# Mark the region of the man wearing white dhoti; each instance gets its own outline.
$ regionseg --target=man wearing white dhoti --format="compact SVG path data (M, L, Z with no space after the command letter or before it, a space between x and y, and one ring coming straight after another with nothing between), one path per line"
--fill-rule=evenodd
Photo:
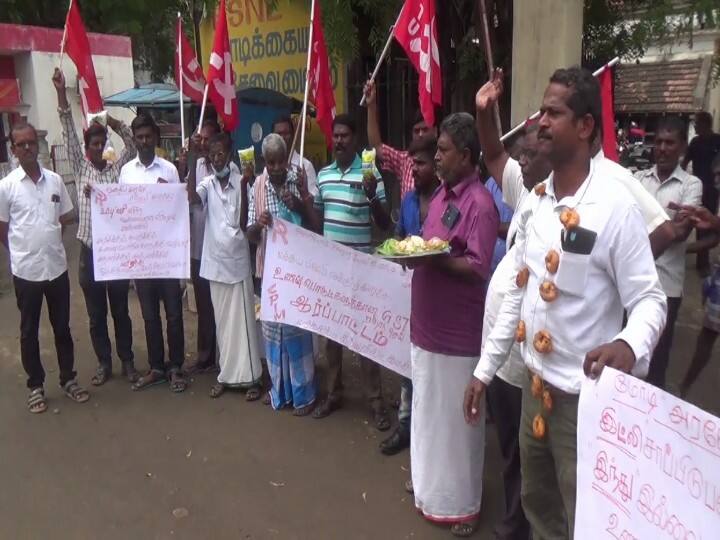
M450 524L453 535L468 537L475 529L481 507L485 433L484 423L472 426L466 424L457 400L464 389L463 376L471 374L480 352L484 302L499 220L492 197L478 178L475 168L480 153L473 116L461 113L449 116L441 125L435 160L444 182L432 198L423 227L423 238L438 237L449 242L451 252L449 256L422 259L424 263L416 268L412 279L411 350L413 394L411 428L411 467L416 506L428 520Z
M215 385L211 388L210 395L214 398L219 397L228 387L247 389L246 398L250 402L260 397L260 385L262 370L255 321L254 298L249 245L244 230L248 214L247 181L229 166L231 154L231 142L228 134L220 133L210 139L208 158L214 173L206 177L196 186L194 179L188 181L188 191L191 202L202 204L206 211L206 221L200 271L200 276L208 280L215 314L220 371ZM197 140L193 140L189 160L189 166L195 167Z

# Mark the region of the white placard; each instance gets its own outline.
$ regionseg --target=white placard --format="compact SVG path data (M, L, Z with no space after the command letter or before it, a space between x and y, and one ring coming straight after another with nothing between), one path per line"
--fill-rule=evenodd
M93 186L91 202L94 274L97 281L125 279L166 278L188 279L190 275L189 232L189 206L185 184L103 184Z
M640 380L606 367L599 381L586 380L581 391L578 418L577 502L575 528L575 538L632 540L649 539L708 540L720 537L720 419Z
M268 232L264 269L261 311L261 320L281 322L312 331L344 345L350 349L406 377L410 377L410 293L411 273L404 270L399 265L356 251L289 223L276 219L273 228Z

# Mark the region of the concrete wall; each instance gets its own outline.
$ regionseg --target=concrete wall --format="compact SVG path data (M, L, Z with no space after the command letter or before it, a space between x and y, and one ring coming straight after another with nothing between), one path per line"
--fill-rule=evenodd
M36 127L48 131L47 140L49 145L62 144L62 132L57 111L57 98L51 79L54 70L59 64L59 54L50 52L31 52L15 55L16 74L20 80L23 102L30 107L22 111ZM134 81L132 59L128 57L119 57L94 55L93 59L101 95L106 96L133 87ZM71 104L78 134L82 132L82 121L79 95L77 91L77 73L73 62L66 56L62 62L68 88L68 98ZM135 114L129 109L112 107L107 110L114 117L130 122ZM111 139L114 147L118 152L123 146L120 139L113 135Z
M521 122L538 109L550 76L556 68L579 64L581 59L581 48L583 24L583 0L514 0L513 47L512 107L511 116L513 126Z

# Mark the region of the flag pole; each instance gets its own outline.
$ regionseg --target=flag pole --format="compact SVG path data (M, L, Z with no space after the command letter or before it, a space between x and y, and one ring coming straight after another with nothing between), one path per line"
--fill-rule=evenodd
M181 14L178 10L177 17L178 15L178 57L179 79L179 101L180 111L181 133L181 147L185 147L185 131L184 108L184 88L184 71L182 51L182 29Z
M492 54L488 21L487 12L485 0L480 0L480 4L482 24L483 35L485 46L486 63L488 71L489 80L491 80L495 69ZM497 101L493 104L493 109L495 120L496 128L500 137L502 134L502 128L499 110L499 105Z
M388 38L383 49L370 78L370 81L374 82L389 50L391 44L394 37L394 30L397 23L397 19L394 24L390 26ZM366 101L366 97L363 92L362 98L360 102L360 106L365 106ZM400 16L398 15L398 21Z
M200 114L199 121L196 132L199 132L201 130L204 119L205 112L208 94L208 90L209 86L207 82L206 83L204 89L203 97Z
M62 38L61 42L60 51L59 68L62 72L62 67L63 63L64 55L65 44L67 35L67 18L72 7L73 0L70 0L68 9L68 13L66 15L66 19Z
M306 76L302 114L300 140L300 163L302 164L304 156L307 112L307 108L309 92L309 83L310 63L312 51L314 20L315 11L314 10L316 0L312 0L311 3L310 26L309 30L308 51L306 66Z
M526 126L528 122L532 121L540 116L540 111L536 111L524 121L517 125L501 137L500 136L500 141L503 142L515 134ZM610 68L619 63L620 59L619 57L615 57L607 63L596 70L593 74L596 78L606 70Z

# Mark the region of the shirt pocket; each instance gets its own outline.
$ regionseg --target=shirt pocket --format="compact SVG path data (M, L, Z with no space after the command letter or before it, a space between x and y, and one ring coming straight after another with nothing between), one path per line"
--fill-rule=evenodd
M563 251L560 259L560 263L555 280L555 284L562 292L578 296L585 296L590 263L590 254L584 255Z
M59 224L60 212L60 203L59 194L49 195L47 200L41 200L39 212L43 221L51 225L55 225Z

